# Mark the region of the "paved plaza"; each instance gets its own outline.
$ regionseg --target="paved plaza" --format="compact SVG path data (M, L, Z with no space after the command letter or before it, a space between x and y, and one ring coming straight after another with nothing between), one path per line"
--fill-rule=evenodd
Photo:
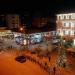
M75 61L74 57L73 57L69 54L67 54L68 64L69 65L65 68L59 67L56 65L56 60L58 56L58 52L57 51L53 51L51 54L51 56L50 63L47 58L41 58L37 57L37 54L32 54L29 52L24 51L24 52L21 53L19 50L9 50L11 51L2 52L4 51L0 52L0 75L49 75L49 73L45 70L43 69L45 68L41 68L38 64L31 61L27 59L27 61L23 63L17 62L15 59L15 57L19 55L20 54L26 55L36 59L40 61L41 62L47 62L49 64L50 70L50 75L54 75L53 68L55 65L56 69L55 75L74 75L75 73Z

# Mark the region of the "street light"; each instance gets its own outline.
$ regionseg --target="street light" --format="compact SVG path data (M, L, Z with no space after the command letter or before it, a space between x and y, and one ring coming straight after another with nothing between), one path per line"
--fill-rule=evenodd
M20 31L23 31L23 27L22 28L21 26Z
M24 27L20 27L19 30L20 32L24 32Z

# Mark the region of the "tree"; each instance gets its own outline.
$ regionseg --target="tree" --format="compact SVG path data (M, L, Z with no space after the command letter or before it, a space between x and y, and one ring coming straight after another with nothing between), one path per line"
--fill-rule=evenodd
M64 45L67 49L68 48L73 46L73 40L71 39L66 41L65 41Z

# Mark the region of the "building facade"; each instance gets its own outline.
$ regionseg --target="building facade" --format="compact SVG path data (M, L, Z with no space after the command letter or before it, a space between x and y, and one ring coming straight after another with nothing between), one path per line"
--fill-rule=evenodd
M8 14L10 15L6 15L6 21L9 29L18 28L20 24L20 19L18 14Z
M57 17L56 24L56 29L59 34L61 34L62 31L63 33L63 35L66 39L68 37L74 39L75 39L75 13L68 13L64 14L57 14L56 17Z
M0 27L6 27L7 25L6 26L6 21L5 17L7 16L4 15L0 15Z
M40 28L40 27L47 26L47 21L48 23L49 18L45 17L47 18L41 17L43 18L34 18L32 22L32 25Z

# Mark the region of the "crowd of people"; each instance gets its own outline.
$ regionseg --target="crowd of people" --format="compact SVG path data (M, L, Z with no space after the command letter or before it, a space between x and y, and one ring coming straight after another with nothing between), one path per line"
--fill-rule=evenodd
M45 70L49 75L53 75L51 74L56 75L56 67L54 67L56 66L52 67L50 65L51 56L46 57L42 57L42 59L39 58L37 54L34 54L31 53L27 54L23 54L26 58L28 60L40 66L41 70L42 68L44 72ZM48 58L48 61L46 62L42 60L44 58ZM33 58L33 56L34 56L34 57Z
M52 58L51 58L51 55L49 54L49 52L47 52L47 54L42 54L42 55L39 55L39 53L41 50L40 50L40 44L38 48L39 50L35 50L35 51L38 51L33 54L30 52L30 55L25 54L25 56L30 61L36 64L38 64L40 66L40 68L42 68L45 71L49 73L49 75L51 75L52 73L55 75L56 75L56 67L55 66L53 67L50 66L50 63ZM10 45L7 47L7 50L10 50L13 49L13 46L12 45ZM47 62L42 61L43 58L47 58L48 60ZM35 58L34 57L32 57L35 54L35 56L36 56ZM39 58L38 60L37 58ZM36 58L36 57L38 57ZM3 50L3 49L2 49ZM38 54L38 55L37 55ZM42 58L42 59L41 58Z

